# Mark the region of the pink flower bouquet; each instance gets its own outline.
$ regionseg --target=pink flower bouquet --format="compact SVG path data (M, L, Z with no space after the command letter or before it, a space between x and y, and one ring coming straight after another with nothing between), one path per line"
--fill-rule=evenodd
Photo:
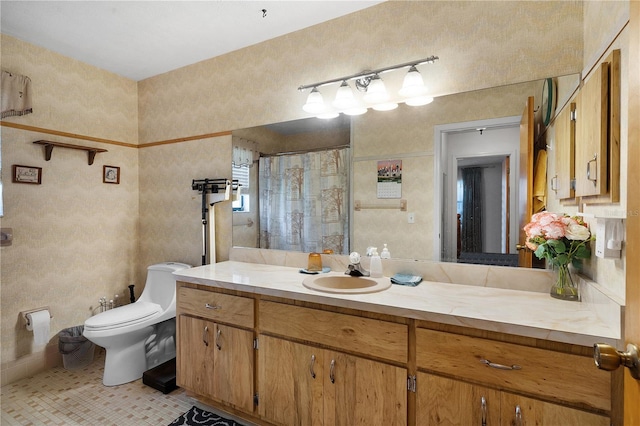
M526 244L534 253L538 259L546 259L553 266L562 266L575 263L577 259L583 259L590 258L591 253L588 244L592 238L588 227L581 217L574 217L547 212L542 212L533 215L531 221L524 228L526 235Z

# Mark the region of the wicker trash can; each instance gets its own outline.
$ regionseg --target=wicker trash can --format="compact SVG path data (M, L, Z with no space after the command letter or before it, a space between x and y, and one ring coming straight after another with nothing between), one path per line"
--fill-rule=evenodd
M62 355L64 369L71 370L82 368L90 364L93 360L95 347L94 343L83 336L84 325L80 325L64 329L59 333L59 351Z

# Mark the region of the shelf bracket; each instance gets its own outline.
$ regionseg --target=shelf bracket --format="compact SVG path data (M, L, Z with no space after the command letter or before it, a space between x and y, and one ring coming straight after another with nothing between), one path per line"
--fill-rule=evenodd
M45 160L50 161L54 147L58 147L74 149L87 151L88 157L88 165L93 165L96 154L100 152L107 152L107 150L105 149L75 145L57 142L48 141L44 140L40 140L32 142L35 144L43 145L45 150Z

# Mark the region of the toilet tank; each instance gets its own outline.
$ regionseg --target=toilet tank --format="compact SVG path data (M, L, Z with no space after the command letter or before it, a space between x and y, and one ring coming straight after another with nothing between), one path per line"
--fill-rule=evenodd
M176 280L173 272L191 267L191 265L175 262L163 262L163 263L151 265L148 268L145 286L139 300L147 302L159 304L164 312L173 305L175 311Z

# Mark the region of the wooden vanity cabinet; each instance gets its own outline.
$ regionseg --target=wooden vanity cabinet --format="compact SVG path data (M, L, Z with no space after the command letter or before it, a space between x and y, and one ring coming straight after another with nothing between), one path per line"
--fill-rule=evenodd
M177 315L178 328L177 333L177 385L203 397L219 401L249 413L253 412L254 378L254 366L253 299L221 294L181 286L178 290ZM245 329L239 327L250 327Z
M395 365L392 360L407 363L407 325L272 302L261 302L259 323L262 333L259 337L258 409L260 416L275 424L284 425L407 425L407 368ZM371 356L388 358L390 362L370 359Z
M223 410L246 416L257 424L280 425L367 425L524 425L603 426L611 423L611 373L595 368L585 348L515 336L355 310L183 283L178 283L177 383L190 393Z
M458 424L543 425L549 424L576 425L610 425L610 418L600 413L611 411L611 379L609 373L595 369L591 358L521 345L427 329L418 328L416 333L417 357L416 406L417 424L431 425Z

